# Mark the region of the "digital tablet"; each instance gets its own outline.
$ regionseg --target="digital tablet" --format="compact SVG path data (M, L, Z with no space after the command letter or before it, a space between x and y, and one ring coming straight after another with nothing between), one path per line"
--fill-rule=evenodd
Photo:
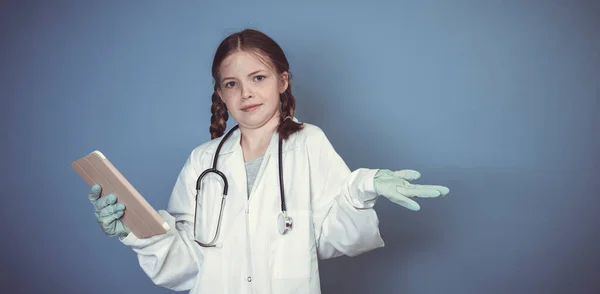
M94 184L98 184L102 187L100 197L110 194L114 194L117 198L117 202L125 205L124 214L120 219L124 224L137 238L147 238L165 233L169 230L169 226L158 213L111 163L100 151L96 150L86 156L76 160L71 163L72 168L80 175L91 188Z

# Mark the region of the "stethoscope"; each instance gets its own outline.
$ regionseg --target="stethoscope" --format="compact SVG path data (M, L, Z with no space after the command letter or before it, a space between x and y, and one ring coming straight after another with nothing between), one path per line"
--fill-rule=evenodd
M217 169L217 163L218 155L223 144L227 139L240 125L236 125L223 137L216 150L214 157L212 168L207 169L201 173L197 180L196 187L196 207L194 217L194 235L196 231L196 225L197 203L200 192L200 187L202 179L209 173L214 173L221 177L224 183L223 192L217 226L214 238L208 243L199 242L196 237L194 239L201 247L217 247L216 243L219 235L221 224L223 211L228 190L228 182L226 177L222 172ZM282 165L282 139L279 135L278 152L279 174L281 208L281 212L278 216L277 224L279 233L283 235L290 231L293 226L293 219L287 215L284 192Z

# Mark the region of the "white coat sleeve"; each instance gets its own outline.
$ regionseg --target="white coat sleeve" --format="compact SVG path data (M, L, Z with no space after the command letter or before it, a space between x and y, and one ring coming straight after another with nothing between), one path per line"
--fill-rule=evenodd
M320 132L312 146L311 151L314 155L311 161L311 178L313 209L313 220L315 228L315 235L317 239L318 255L320 259L327 259L343 255L355 256L380 247L385 246L379 231L379 220L373 207L378 197L373 186L373 178L378 169L358 169L352 172L340 156L335 150L324 133Z
M140 239L131 234L124 238L120 239L122 243L131 247L137 256L141 268L156 285L176 291L189 291L194 287L200 267L198 260L202 260L200 248L189 236L192 236L195 199L195 184L197 172L192 162L195 150L184 165L177 179L166 211L160 209L159 214L170 225L170 230L164 234L144 239Z

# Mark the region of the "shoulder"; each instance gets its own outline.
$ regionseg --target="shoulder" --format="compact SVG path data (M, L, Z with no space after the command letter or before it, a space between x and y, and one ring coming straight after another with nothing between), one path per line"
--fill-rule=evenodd
M221 141L223 140L224 136L220 136L222 137L215 138L200 144L200 145L196 146L192 151L193 154L214 153L215 153L218 146Z
M223 138L223 135L221 137L209 140L194 147L188 154L188 160L187 158L188 163L193 163L196 165L202 162L202 158L206 155L210 155L214 154L219 144Z
M294 145L301 148L296 149L300 157L302 162L306 162L310 168L312 173L319 175L333 171L340 173L348 169L344 161L339 155L322 128L313 124L304 123L304 128L295 134L297 140Z
M290 137L291 141L295 141L293 145L302 146L308 149L316 149L318 150L324 147L329 147L330 143L323 129L318 126L314 124L303 122L303 128L299 131L294 134Z
M310 138L322 136L324 135L324 131L318 126L310 123L303 122L303 128L298 133L299 136L305 138Z

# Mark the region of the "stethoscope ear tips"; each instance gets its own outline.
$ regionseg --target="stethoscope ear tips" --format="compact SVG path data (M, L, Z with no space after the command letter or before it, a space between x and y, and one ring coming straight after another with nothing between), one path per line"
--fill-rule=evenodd
M285 210L278 215L278 219L277 224L279 233L283 235L284 235L288 232L293 228L293 221L291 217L287 216L287 214Z

